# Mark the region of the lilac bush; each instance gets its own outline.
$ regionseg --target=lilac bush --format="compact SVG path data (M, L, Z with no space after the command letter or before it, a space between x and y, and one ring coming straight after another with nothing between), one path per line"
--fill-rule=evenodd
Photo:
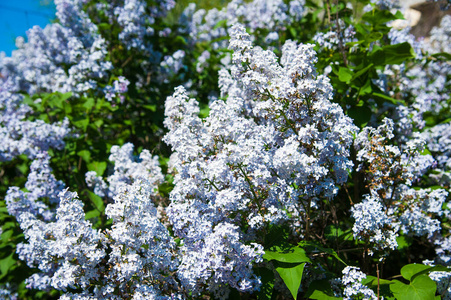
M172 1L116 0L112 1L56 0L57 21L44 28L32 27L10 57L0 56L0 138L0 182L0 299L48 299L289 299L293 298L402 299L449 297L451 254L450 223L450 112L449 15L425 39L410 35L410 28L395 29L392 22L402 18L397 1L364 1L361 5L339 2L235 0L208 10L199 2L184 5Z

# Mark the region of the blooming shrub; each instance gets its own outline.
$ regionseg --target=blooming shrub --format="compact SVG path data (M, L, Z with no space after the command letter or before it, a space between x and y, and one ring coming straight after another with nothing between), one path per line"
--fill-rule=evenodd
M57 0L57 21L43 29L36 26L27 32L27 41L20 39L11 57L0 56L0 182L0 299L275 299L381 299L450 298L449 278L451 261L450 224L450 88L449 17L444 17L427 39L411 36L409 27L400 30L392 27L392 21L404 18L396 1L366 1L362 3L293 1L234 1L206 10L202 1L184 5L170 1L119 0L115 1Z

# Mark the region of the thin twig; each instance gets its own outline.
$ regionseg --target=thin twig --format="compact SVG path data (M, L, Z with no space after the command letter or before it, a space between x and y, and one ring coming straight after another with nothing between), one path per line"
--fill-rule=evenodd
M343 44L340 25L339 20L338 0L337 0L336 15L336 21L338 38L340 51L342 53L344 65L347 66L347 59Z
M380 300L380 283L379 268L379 263L376 265L377 269L376 271L377 275L377 283L378 281L377 290L377 299Z

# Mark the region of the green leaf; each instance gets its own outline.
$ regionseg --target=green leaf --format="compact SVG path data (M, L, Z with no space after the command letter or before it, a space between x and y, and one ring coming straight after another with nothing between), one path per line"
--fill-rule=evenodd
M445 52L442 52L438 53L432 54L432 57L439 58L443 58L447 60L451 60L451 54Z
M72 98L72 92L66 92L68 93L61 94L60 100L61 99L63 101L64 101L70 98L71 96Z
M409 43L405 42L400 44L390 45L385 46L382 48L385 54L385 63L388 64L399 64L404 62L405 60L410 59L415 57L415 53L413 49Z
M362 16L362 19L374 25L384 24L390 21L402 18L402 14L401 16L398 14L394 15L388 10L373 10L366 13Z
M323 252L332 256L342 263L347 266L347 265L338 255L334 249L328 248L323 247L317 243L310 241L300 241L299 246L306 249L308 253L314 253Z
M373 32L371 33L365 37L365 40L370 43L371 42L373 42L379 40L383 37L383 34L379 32Z
M210 110L209 106L207 105L203 106L205 107L201 107L199 114L200 119L201 118L205 118L208 117Z
M410 281L415 274L416 276L416 274L432 268L433 267L421 264L409 264L402 267L401 271L401 275L406 279Z
M362 127L366 125L370 120L372 115L372 113L371 109L366 106L354 106L347 110L347 115L353 119L355 124Z
M306 254L305 250L299 247L293 247L289 249L285 250L282 250L278 247L275 248L279 251L265 251L263 258L269 261L271 260L275 260L280 262L291 263L300 263L307 262L311 263L310 259L309 258Z
M219 21L218 21L214 27L213 29L216 29L222 27L226 27L227 25L227 19L223 19Z
M180 35L179 35L175 38L175 42L178 43L185 45L187 45L187 43L184 37Z
M86 129L89 123L89 118L87 117L83 118L81 118L72 122L74 126L83 130L84 131L86 131Z
M409 43L405 42L406 43L402 43L393 45L387 45L382 47L373 52L372 57L374 63L379 65L396 64L400 64L407 60L415 57L415 53L413 49Z
M8 230L4 231L1 235L1 239L2 243L6 242L10 239L14 232L14 231L10 229L11 230Z
M399 281L395 280L395 282L390 285L390 289L398 300L434 300L437 286L436 287L436 283L425 274L413 278L415 279L409 284L405 284Z
M11 267L16 263L16 260L12 257L14 256L14 252L5 258L0 260L0 270L2 274L6 274Z
M99 29L106 31L110 31L111 27L111 24L107 23L101 23L97 25Z
M92 192L88 190L88 196L94 205L97 209L97 210L101 212L105 210L103 199L97 195Z
M87 150L80 150L82 151L78 151L77 154L78 155L86 162L89 162L91 157L91 152Z
M343 67L340 67L339 69L338 76L339 80L343 82L349 83L354 74L352 71L347 68Z
M94 98L87 98L85 102L84 102L82 106L88 110L90 110L95 106L95 102Z
M96 209L86 212L85 216L85 220L89 220L96 217L100 216L101 212Z
M412 242L412 238L404 235L401 235L396 238L396 239L398 246L398 250L401 250L406 249L411 246Z
M157 111L156 110L156 105L143 105L143 107L153 112Z
M331 287L329 280L325 279L324 279L322 280L313 281L309 286L307 291L304 296L305 299L323 300L342 299L342 298L333 297L334 293Z
M406 103L402 100L398 100L384 94L375 92L371 94L373 96L380 99L385 100L397 105Z
M372 63L370 64L364 68L356 72L353 76L351 80L352 81L353 81L357 78L359 77L373 67L375 65Z
M100 176L102 176L107 166L107 163L105 162L101 162L95 161L93 162L88 164L87 166L89 171L96 171L96 173Z
M283 267L276 268L276 270L279 274L286 285L290 291L294 299L296 300L298 291L301 284L303 272L305 264L305 262L294 267L288 268L281 268Z
M326 227L324 232L325 238L331 241L334 241L339 239L346 240L353 240L352 235L352 230L350 229L346 231L344 231L340 228L334 225L330 225Z
M411 281L416 277L420 275L429 273L435 271L450 272L451 270L451 269L440 265L434 266L429 266L421 264L411 264L404 266L401 270L401 275L406 279Z
M266 268L261 267L256 269L256 272L257 276L260 276L262 284L261 283L260 289L258 293L258 299L261 300L265 299L266 300L270 300L272 296L273 292L274 282L275 279L273 271Z

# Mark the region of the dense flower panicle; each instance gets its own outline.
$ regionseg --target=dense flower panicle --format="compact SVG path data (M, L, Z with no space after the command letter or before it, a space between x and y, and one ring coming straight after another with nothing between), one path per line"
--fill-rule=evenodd
M443 206L449 193L443 189L435 189L437 190L412 188L413 184L435 164L431 155L422 155L425 143L420 134L415 134L413 139L404 144L402 148L389 143L394 137L394 124L392 120L386 118L378 128L366 127L360 132L355 141L355 146L357 151L357 160L361 162L357 169L365 171L366 181L371 194L362 202L355 205L351 208L355 222L353 229L355 237L367 241L376 242L374 249L381 250L387 248L395 249L396 245L395 237L401 232L405 234L420 236L426 236L430 238L440 232L441 228L439 218L449 216L449 209L443 210ZM380 224L371 225L373 220L377 220L383 218ZM364 216L373 210L373 215Z
M105 90L106 91L105 98L109 100L110 101L115 97L119 97L122 103L124 102L124 98L125 98L124 94L128 91L128 85L131 83L124 77L119 75L118 79L113 82L113 86L107 86Z
M93 171L87 172L86 175L86 181L89 187L93 188L95 193L101 197L107 197L112 199L123 185L130 185L138 181L153 187L154 194L159 184L163 182L164 177L159 166L158 157L156 156L152 156L148 150L144 149L138 157L133 156L133 150L134 146L130 143L127 143L120 147L115 145L110 150L111 154L109 160L114 163L114 171L107 179L108 184Z
M32 163L30 167L30 172L25 187L29 192L25 192L16 187L10 187L5 198L9 214L24 222L22 215L26 213L26 217L31 217L40 219L46 221L54 220L55 216L55 206L59 201L59 195L65 187L63 182L56 180L49 165L50 156L45 152L41 152ZM46 202L41 200L46 199Z
M287 3L280 0L273 0L269 1L255 0L250 2L246 2L241 0L234 0L229 3L222 10L212 9L208 11L201 9L195 11L195 5L192 4L186 8L181 18L181 24L184 24L187 32L189 32L193 42L211 42L213 49L227 48L228 40L222 40L219 38L227 36L227 30L222 26L216 26L224 21L229 26L239 22L243 24L253 33L266 28L270 32L276 32L283 29L290 24L298 21L304 16L305 10L305 0L294 0Z
M343 275L341 281L344 286L344 295L343 299L348 300L355 299L374 300L378 299L374 291L367 287L361 283L367 276L356 267L348 266L342 271Z
M451 53L451 15L445 15L442 19L439 26L433 28L430 33L430 40L429 42L432 47L432 51L431 52L435 53L442 52L447 53Z
M28 266L37 268L42 272L33 274L27 281L30 288L45 289L51 287L65 291L69 288L79 287L85 289L89 286L90 281L98 280L100 276L97 266L105 255L104 247L98 247L102 238L100 233L92 229L90 222L86 221L82 202L76 198L76 193L71 193L66 190L60 193L60 202L56 214L55 222L45 222L37 219L25 212L18 220L21 224L27 243L18 245L17 251L19 258L27 262Z
M177 284L170 274L175 271L178 264L174 249L175 243L167 230L158 218L158 212L152 200L155 187L148 182L137 181L132 184L121 186L115 197L115 202L107 206L105 212L108 217L113 219L111 230L107 230L106 236L109 240L108 244L111 250L107 264L111 267L106 275L104 291L109 286L118 286L122 291L122 297L132 296L136 297L140 295L159 296L166 291L176 288Z
M2 141L0 148L0 161L9 161L18 156L24 154L32 159L39 155L42 151L46 151L50 148L61 150L65 144L63 139L70 134L69 123L67 119L62 122L51 124L45 123L43 120L29 121L25 118L31 113L32 109L27 105L22 103L24 97L13 92L13 85L10 80L0 81L0 137Z
M159 219L160 215L153 202L159 183L164 179L157 161L146 149L141 152L140 161L136 162L132 155L134 145L126 144L122 148L115 146L111 149L111 160L115 162L115 171L108 179L110 185L102 192L110 194L113 202L107 205L105 211L106 216L112 220L112 227L103 232L94 230L91 223L85 219L82 203L76 194L63 189L64 185L55 179L48 164L49 155L41 154L31 166L31 172L26 183L27 193L21 191L16 187L10 188L7 197L8 209L16 218L24 232L26 243L18 244L17 251L20 259L25 261L30 267L37 268L40 272L34 274L27 280L29 288L44 289L52 288L66 292L69 289L81 289L81 294L68 293L64 297L71 299L82 297L94 299L121 299L129 297L157 297L168 298L171 293L178 290L176 282L171 274L177 267L178 261L175 255L175 243L167 230ZM100 179L90 175L94 181ZM120 295L115 294L119 289ZM94 290L87 288L94 286Z
M379 250L389 249L394 250L397 246L396 238L399 224L393 223L393 221L386 213L377 194L373 193L372 195L365 195L365 199L351 208L352 216L354 218L355 222L352 229L355 238L359 240L368 241L372 244L372 249Z
M422 137L426 140L426 144L427 148L434 156L437 162L437 166L446 171L451 171L451 122L439 124L422 132Z
M259 287L248 268L249 263L261 261L262 245L249 246L254 242L259 243L258 232L270 223L299 222L305 217L303 205L309 202L314 208L319 197L333 198L337 190L336 185L346 182L347 170L353 166L348 157L353 133L356 129L349 118L344 115L340 107L330 102L332 90L327 79L316 75L314 66L315 54L311 45L299 45L290 41L284 45L280 65L273 53L252 45L244 28L235 25L231 30L230 48L234 50L231 71L223 70L220 76L224 76L221 93L228 96L226 101L218 100L211 102L209 116L203 120L198 117L199 108L197 101L188 97L183 87L177 88L175 94L166 100L165 125L170 131L163 139L175 150L169 162L177 172L174 179L175 186L170 196L171 204L167 211L176 235L183 239L185 245L178 277L190 279L189 289L201 293L200 281L211 288L215 285L216 276L222 276L224 286L232 286L241 291L251 291ZM234 257L235 270L243 270L230 276L225 274L221 264L214 263L216 258L203 256L210 246L208 241L225 225L236 236L242 236L233 244L223 244L224 252L232 251L231 247L251 250L249 258L245 262ZM206 271L200 266L193 268L194 261L202 259ZM250 227L242 232L247 223Z
M164 17L169 10L173 8L175 4L174 0L160 1L153 5L141 0L112 1L92 6L86 11L87 1L56 0L56 13L59 23L50 24L43 29L36 26L27 32L27 42L18 43L19 49L13 51L12 56L0 59L0 72L2 77L12 79L14 86L14 92L25 92L29 94L59 92L73 92L73 97L78 97L87 93L104 94L109 100L119 92L116 85L104 87L113 69L113 65L108 55L108 49L110 41L106 41L95 24L96 18L91 19L90 15L102 14L109 19L109 23L115 25L118 29L118 38L128 50L136 50L155 59L157 65L162 55L154 50L148 38L154 35L153 26L158 18ZM149 62L143 65L148 68ZM126 79L120 81L125 83ZM122 102L123 97L119 95Z
M15 292L15 289L12 284L8 283L4 284L1 284L0 287L0 299L16 300L20 298L18 298L18 294L19 293Z
M408 106L400 105L396 107L393 118L395 122L397 134L397 139L404 143L411 137L414 132L425 127L426 123L423 114L439 116L448 112L450 103L449 82L447 78L451 71L451 67L449 63L437 60L430 61L425 59L428 55L440 52L449 52L449 42L451 35L449 23L451 19L449 16L445 16L439 26L432 29L431 36L428 40L416 39L409 32L409 27L405 28L401 30L391 29L389 36L392 44L407 42L411 45L415 52L417 60L417 64L411 65L406 62L401 65L388 65L381 76L385 82L392 81L382 87L390 96L401 97L410 100ZM386 90L388 86L395 86L397 89ZM397 95L393 94L397 91Z
M135 48L143 51L152 52L152 45L145 41L147 37L154 35L154 30L152 26L155 22L155 18L162 17L175 6L175 1L173 0L158 1L156 6L148 6L147 2L142 0L125 0L122 5L108 4L108 7L104 7L105 10L112 10L115 17L111 16L112 22L115 18L122 28L119 38L129 49Z
M356 41L355 37L355 31L354 26L350 25L346 27L344 22L341 20L339 20L340 31L338 31L337 24L333 23L332 27L329 31L325 33L321 32L316 33L313 39L319 46L326 49L335 50L339 49L341 43L341 47L347 43Z
M81 10L81 5L67 0L56 0L57 15L62 24L51 24L42 29L36 26L27 32L28 42L23 44L19 49L15 50L10 58L5 58L1 61L0 68L2 75L15 81L14 91L24 91L30 94L46 92L66 92L83 93L89 90L98 88L96 80L107 77L107 71L112 70L112 64L105 59L107 52L106 48L107 42L98 34L96 25L92 23L86 13Z

